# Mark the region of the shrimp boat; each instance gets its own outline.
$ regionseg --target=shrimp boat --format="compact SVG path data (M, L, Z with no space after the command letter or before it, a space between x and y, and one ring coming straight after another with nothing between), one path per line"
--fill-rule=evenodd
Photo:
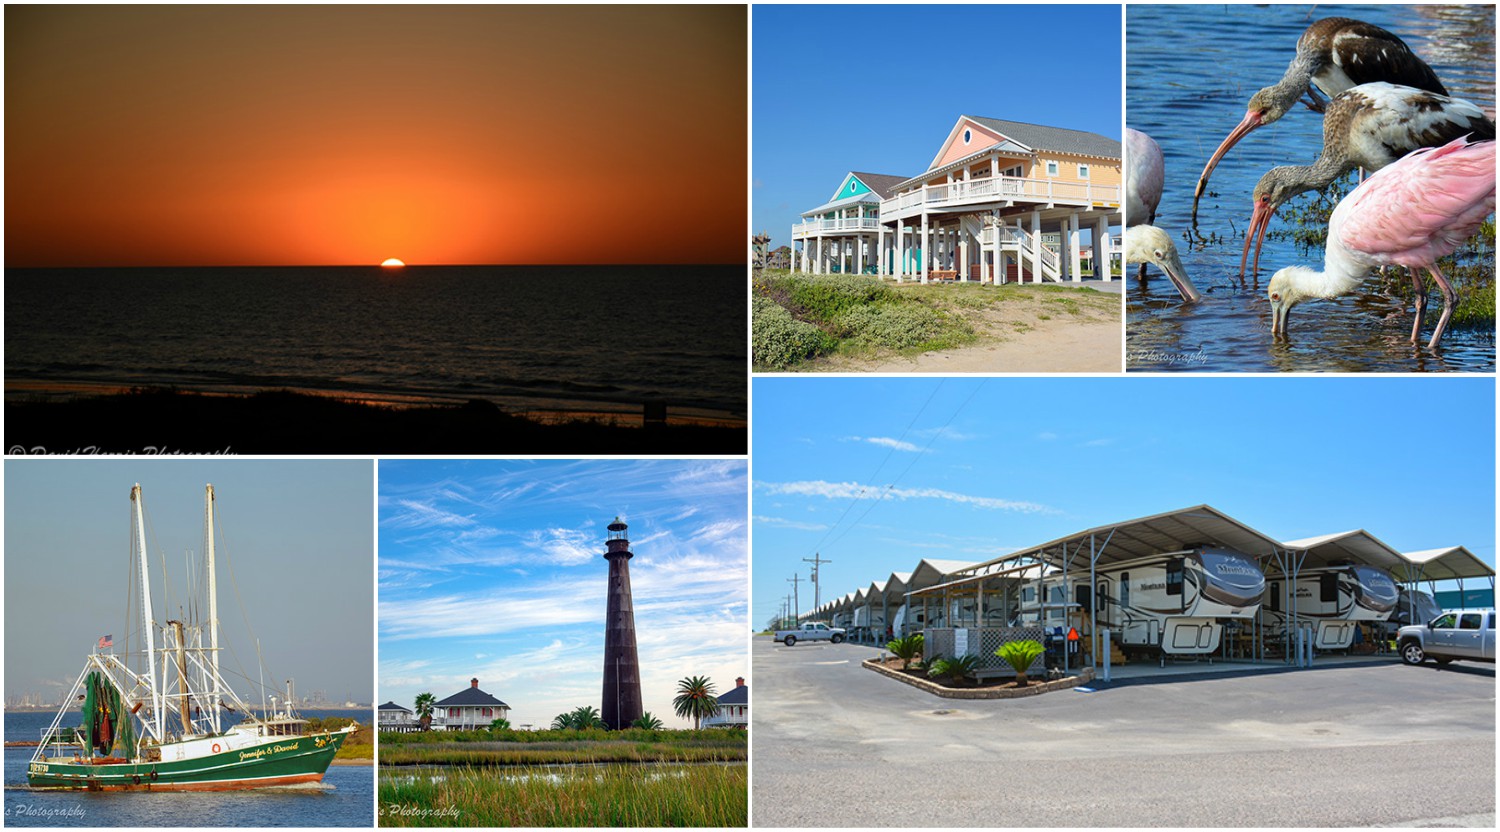
M159 624L153 617L141 487L132 488L132 574L139 579L142 652L114 652L112 637L101 638L28 765L28 783L34 788L105 790L215 791L319 783L340 746L358 726L309 734L294 709L291 687L279 707L263 708L257 716L221 677L214 548L215 503L213 485L206 486L205 507L207 621L170 620ZM62 727L78 702L82 703L82 725Z

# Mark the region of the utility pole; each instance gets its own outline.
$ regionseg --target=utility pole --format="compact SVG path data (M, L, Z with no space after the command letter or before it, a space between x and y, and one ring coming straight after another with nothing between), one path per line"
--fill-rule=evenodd
M833 561L826 559L822 559L816 551L813 559L801 559L805 562L813 563L811 575L815 590L815 609L821 606L819 575L819 565L823 563L830 563Z
M798 588L801 579L799 574L794 574L793 578L786 579L794 584L793 607L794 619L800 619L800 601L798 597Z

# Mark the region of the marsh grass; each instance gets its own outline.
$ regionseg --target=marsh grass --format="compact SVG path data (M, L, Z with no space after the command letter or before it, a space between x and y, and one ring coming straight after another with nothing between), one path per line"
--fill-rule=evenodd
M692 730L669 730L629 729L614 731L594 729L526 731L517 730L408 733L381 733L379 757L381 765L534 765L552 763L730 762L747 760L747 740L745 732L725 729Z
M745 765L661 766L609 766L563 771L548 768L490 769L459 767L434 776L384 775L379 790L380 826L565 827L746 827L748 818L748 779Z

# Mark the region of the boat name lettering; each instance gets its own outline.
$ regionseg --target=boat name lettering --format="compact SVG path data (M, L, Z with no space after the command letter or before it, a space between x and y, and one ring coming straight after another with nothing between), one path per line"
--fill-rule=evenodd
M248 759L258 759L269 753L268 749L263 747L250 751L240 751L240 761L244 761Z
M274 753L278 753L288 751L298 751L299 745L295 743L288 745L281 745L279 744L272 747L271 751Z

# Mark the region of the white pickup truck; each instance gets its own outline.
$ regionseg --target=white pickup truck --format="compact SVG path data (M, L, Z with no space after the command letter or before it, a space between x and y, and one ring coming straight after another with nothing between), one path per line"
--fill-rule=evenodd
M1454 610L1437 616L1427 623L1401 627L1397 633L1398 652L1405 663L1418 666L1430 657L1442 666L1456 659L1495 663L1495 611L1491 609L1478 610Z
M822 622L807 622L794 629L779 630L775 631L775 640L784 644L789 647L794 646L799 640L808 641L826 640L836 644L845 640L845 630L841 628L832 628Z

